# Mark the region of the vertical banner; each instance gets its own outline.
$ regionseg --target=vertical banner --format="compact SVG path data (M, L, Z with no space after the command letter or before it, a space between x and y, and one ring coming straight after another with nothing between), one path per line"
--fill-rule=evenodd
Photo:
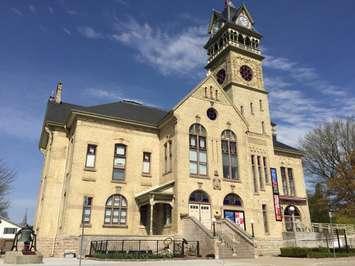
M276 221L282 221L282 215L280 203L279 199L279 195L273 195L274 206L275 214Z
M275 168L270 168L272 184L273 198L275 214L276 221L282 221L282 214L279 197L279 192L278 183L277 172Z
M279 195L278 180L277 176L277 172L275 168L271 168L270 170L271 174L272 185L273 195Z

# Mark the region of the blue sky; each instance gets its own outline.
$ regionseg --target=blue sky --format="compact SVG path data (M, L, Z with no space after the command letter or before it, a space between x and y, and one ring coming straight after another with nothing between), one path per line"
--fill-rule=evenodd
M132 99L169 109L203 78L206 54L202 47L207 39L207 26L212 9L222 9L224 0L182 0L178 1L148 0L107 0L103 1L87 0L78 1L60 0L1 0L0 5L0 31L2 35L0 43L0 143L2 150L0 157L17 172L16 186L9 195L13 206L9 209L10 218L20 221L27 207L31 218L33 217L42 164L42 157L38 149L38 141L47 100L59 79L64 83L64 101L84 105L91 105L124 99ZM279 124L279 139L295 146L299 137L322 121L355 113L355 73L353 49L355 38L355 18L353 14L355 4L353 0L332 1L328 0L302 0L296 1L270 0L266 1L246 0L246 4L254 17L257 30L264 35L263 47L266 57L264 65L266 87L270 92L270 100L273 120ZM234 0L234 5L242 2Z

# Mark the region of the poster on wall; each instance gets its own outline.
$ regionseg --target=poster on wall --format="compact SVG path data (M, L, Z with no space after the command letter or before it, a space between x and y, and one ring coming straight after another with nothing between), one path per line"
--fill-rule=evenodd
M282 213L280 204L279 195L273 195L274 202L274 206L275 214L276 221L282 221Z
M225 210L224 213L224 218L229 220L238 225L245 230L245 222L244 213L243 211Z
M279 195L278 183L277 172L275 168L270 168L271 175L272 185L273 195Z

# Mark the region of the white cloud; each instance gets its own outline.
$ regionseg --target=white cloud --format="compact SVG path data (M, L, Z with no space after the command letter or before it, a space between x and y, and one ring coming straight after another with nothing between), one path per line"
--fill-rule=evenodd
M76 15L79 13L77 11L73 10L66 10L66 13L72 16Z
M202 68L203 64L207 62L206 51L202 48L207 39L206 30L206 26L195 26L183 29L178 33L175 34L164 31L159 28L154 28L147 23L141 24L134 19L129 17L128 21L120 22L115 24L115 32L112 36L113 39L122 44L133 48L137 53L137 57L140 61L150 65L158 69L163 75L176 74L186 74L195 73Z
M35 117L32 112L25 110L19 109L18 107L6 105L7 106L0 106L0 114L1 112L0 120L0 136L4 134L4 135L8 135L22 139L32 140L36 140L39 138L42 122L41 117Z
M63 30L67 35L71 35L72 34L70 30L64 27Z
M19 16L23 16L23 14L20 10L15 8L11 8L10 10L15 14Z
M286 58L279 58L271 56L267 56L265 67L270 70L273 70L271 75L267 70L264 81L265 85L270 92L270 105L272 118L278 122L279 133L278 135L281 140L292 145L297 145L299 138L303 137L305 133L322 123L336 117L343 117L355 113L355 98L347 92L346 88L332 84L328 80L322 79L314 68L303 66Z
M54 14L54 9L50 6L49 5L48 10L50 14Z
M92 97L103 99L108 99L113 101L116 100L122 99L122 93L119 91L118 90L114 91L105 89L97 88L87 88L84 93L89 96Z
M91 27L87 26L82 26L84 27L78 27L77 29L80 34L84 37L90 39L99 39L103 38L103 35L95 30Z
M28 7L30 11L30 12L35 13L36 13L36 7L33 5L29 5L29 7Z

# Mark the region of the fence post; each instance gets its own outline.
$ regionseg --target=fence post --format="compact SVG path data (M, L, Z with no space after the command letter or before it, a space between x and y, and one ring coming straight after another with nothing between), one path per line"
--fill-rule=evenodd
M336 234L338 243L338 247L340 250L340 242L338 229L336 229Z
M157 240L156 242L157 248L156 246L156 250L157 254L156 252L157 256L159 253L159 240Z
M346 252L349 253L349 249L348 245L347 240L346 230L344 228L344 237L346 248Z
M138 250L140 254L141 246L141 240L139 240L138 245Z
M122 240L122 254L124 250L124 240Z
M197 241L197 257L201 256L200 255L200 250L199 241Z
M108 252L108 240L106 240L105 247L105 254L109 253Z
M90 249L89 256L91 257L92 256L93 242L90 242Z

